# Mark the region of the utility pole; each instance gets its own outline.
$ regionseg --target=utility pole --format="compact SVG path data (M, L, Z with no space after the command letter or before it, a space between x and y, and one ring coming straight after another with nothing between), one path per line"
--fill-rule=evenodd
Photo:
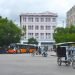
M65 23L63 19L62 24L65 29Z

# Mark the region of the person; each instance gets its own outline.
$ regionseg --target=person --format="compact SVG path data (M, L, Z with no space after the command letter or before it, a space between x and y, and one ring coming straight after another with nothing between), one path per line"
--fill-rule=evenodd
M41 48L39 46L38 50L40 56L41 53Z
M48 53L47 55L48 47L45 46L43 50L42 56L43 55L45 57L47 57Z
M35 54L35 50L33 50L32 55L33 57Z
M44 48L45 53L46 52L48 51L48 47L46 45Z

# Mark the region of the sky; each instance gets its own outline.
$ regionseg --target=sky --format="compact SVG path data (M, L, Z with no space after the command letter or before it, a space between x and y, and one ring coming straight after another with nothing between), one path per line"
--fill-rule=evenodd
M66 12L75 5L75 0L0 0L0 15L4 17L8 17L8 19L10 19L17 23L18 25L19 23L19 16L21 13L34 12L32 13L36 12L39 13L40 12L51 11L49 12L57 13L58 17L58 26L65 26L66 24Z

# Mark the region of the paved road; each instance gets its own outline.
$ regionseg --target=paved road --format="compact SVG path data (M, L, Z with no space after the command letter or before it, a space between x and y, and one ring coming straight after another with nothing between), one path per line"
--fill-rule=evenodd
M0 54L0 75L75 75L75 69L71 69L73 68L70 66L66 67L63 63L63 66L60 67L57 65L56 58L55 56L49 56L53 54L48 54L50 55L46 58L42 57L41 55L39 56L34 56L34 57L28 54Z

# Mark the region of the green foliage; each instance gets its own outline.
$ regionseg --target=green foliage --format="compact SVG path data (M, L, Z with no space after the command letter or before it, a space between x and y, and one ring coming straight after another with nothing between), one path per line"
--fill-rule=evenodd
M75 42L75 28L72 24L71 27L67 28L61 28L63 27L59 28L59 27L55 29L54 34L54 38L57 43L62 42Z
M16 25L11 21L6 18L4 18L0 17L0 46L5 46L6 44L6 46L10 44L11 43L15 43L20 41L21 34L21 30L16 26L18 25Z
M38 41L32 37L33 38L28 39L28 44L38 44Z

